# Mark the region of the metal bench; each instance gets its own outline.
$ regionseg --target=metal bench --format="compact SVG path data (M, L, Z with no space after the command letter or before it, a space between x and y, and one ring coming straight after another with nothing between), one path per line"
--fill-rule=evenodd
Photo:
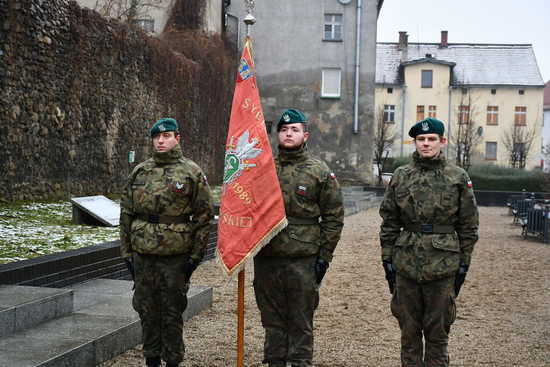
M524 218L519 219L519 221L522 226L522 238L528 238L531 234L539 238L545 243L549 243L550 241L549 234L550 218L550 206L546 203L541 204L537 202L534 207L528 210Z
M525 219L526 216L528 211L533 208L536 202L535 199L529 198L528 199L524 199L515 201L512 212L514 217L513 222L515 224L521 223L521 220Z
M513 215L513 211L516 206L517 206L517 202L526 198L527 198L527 195L525 194L514 194L512 195L511 195L507 198L506 205L507 206L509 210L508 213L509 215Z

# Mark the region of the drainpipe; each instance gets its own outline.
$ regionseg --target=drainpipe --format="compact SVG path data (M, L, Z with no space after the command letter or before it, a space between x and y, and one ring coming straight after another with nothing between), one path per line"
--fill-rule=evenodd
M356 13L356 44L355 49L356 53L355 68L354 103L353 132L356 135L359 131L359 95L360 73L360 67L361 33L361 22L362 4L362 0L357 0Z
M401 139L400 152L400 156L403 157L404 155L404 149L405 129L405 122L406 102L406 95L407 87L404 83L403 85L401 98L402 96L402 103L401 124Z
M452 114L452 100L451 96L452 92L452 88L450 85L448 88L449 93L448 98L448 139L446 152L446 156L447 160L449 158L450 146L452 134L452 124L451 120Z

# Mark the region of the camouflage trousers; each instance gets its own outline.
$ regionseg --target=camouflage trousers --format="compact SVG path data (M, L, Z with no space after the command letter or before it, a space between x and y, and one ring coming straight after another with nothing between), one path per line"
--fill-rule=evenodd
M310 257L292 258L276 257L255 257L254 262L254 286L256 301L261 314L262 324L265 330L264 357L263 363L267 363L271 366L285 366L288 361L294 366L305 367L312 366L313 348L313 316L319 302L318 286L316 282L314 267L316 256Z
M183 265L188 259L188 255L166 256L144 255L136 254L134 258L135 272L135 291L132 303L134 308L139 314L141 320L144 357L160 357L165 361L177 364L183 360L185 349L183 338L183 313L187 306L187 292L189 288L189 281L182 272Z
M396 286L391 303L392 314L397 318L401 331L401 361L403 367L423 366L428 367L449 367L448 342L450 328L456 317L456 310L454 288L454 277L450 277L425 283L418 283L413 280L398 275L396 281ZM423 336L425 340L425 352L423 342Z

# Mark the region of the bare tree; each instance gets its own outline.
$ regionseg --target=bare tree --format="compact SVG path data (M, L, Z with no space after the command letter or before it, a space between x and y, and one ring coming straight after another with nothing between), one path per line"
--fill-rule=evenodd
M118 19L125 22L132 23L136 20L148 14L151 9L155 9L162 8L164 0L96 0L94 10L98 11L103 16Z
M457 165L467 170L468 170L471 165L472 156L473 156L479 144L482 140L482 127L477 121L477 116L479 112L469 92L466 97L463 93L459 106L458 106L455 132L451 139L453 144L455 145L455 160Z
M374 139L374 157L378 172L378 185L382 185L382 170L397 136L395 132L394 121L395 116L393 112L387 111L381 106L377 115L376 128Z
M524 169L532 146L535 140L537 133L534 123L532 127L530 127L523 125L514 124L510 129L504 131L502 139L504 147L508 154L510 167Z

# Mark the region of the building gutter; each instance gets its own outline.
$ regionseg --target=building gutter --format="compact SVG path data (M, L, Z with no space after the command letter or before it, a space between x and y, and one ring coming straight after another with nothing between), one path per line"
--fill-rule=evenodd
M354 105L353 128L353 133L356 134L359 132L359 105L360 65L361 38L361 24L362 4L362 0L357 0L356 13L356 41L355 50L356 54L355 67L354 97Z

